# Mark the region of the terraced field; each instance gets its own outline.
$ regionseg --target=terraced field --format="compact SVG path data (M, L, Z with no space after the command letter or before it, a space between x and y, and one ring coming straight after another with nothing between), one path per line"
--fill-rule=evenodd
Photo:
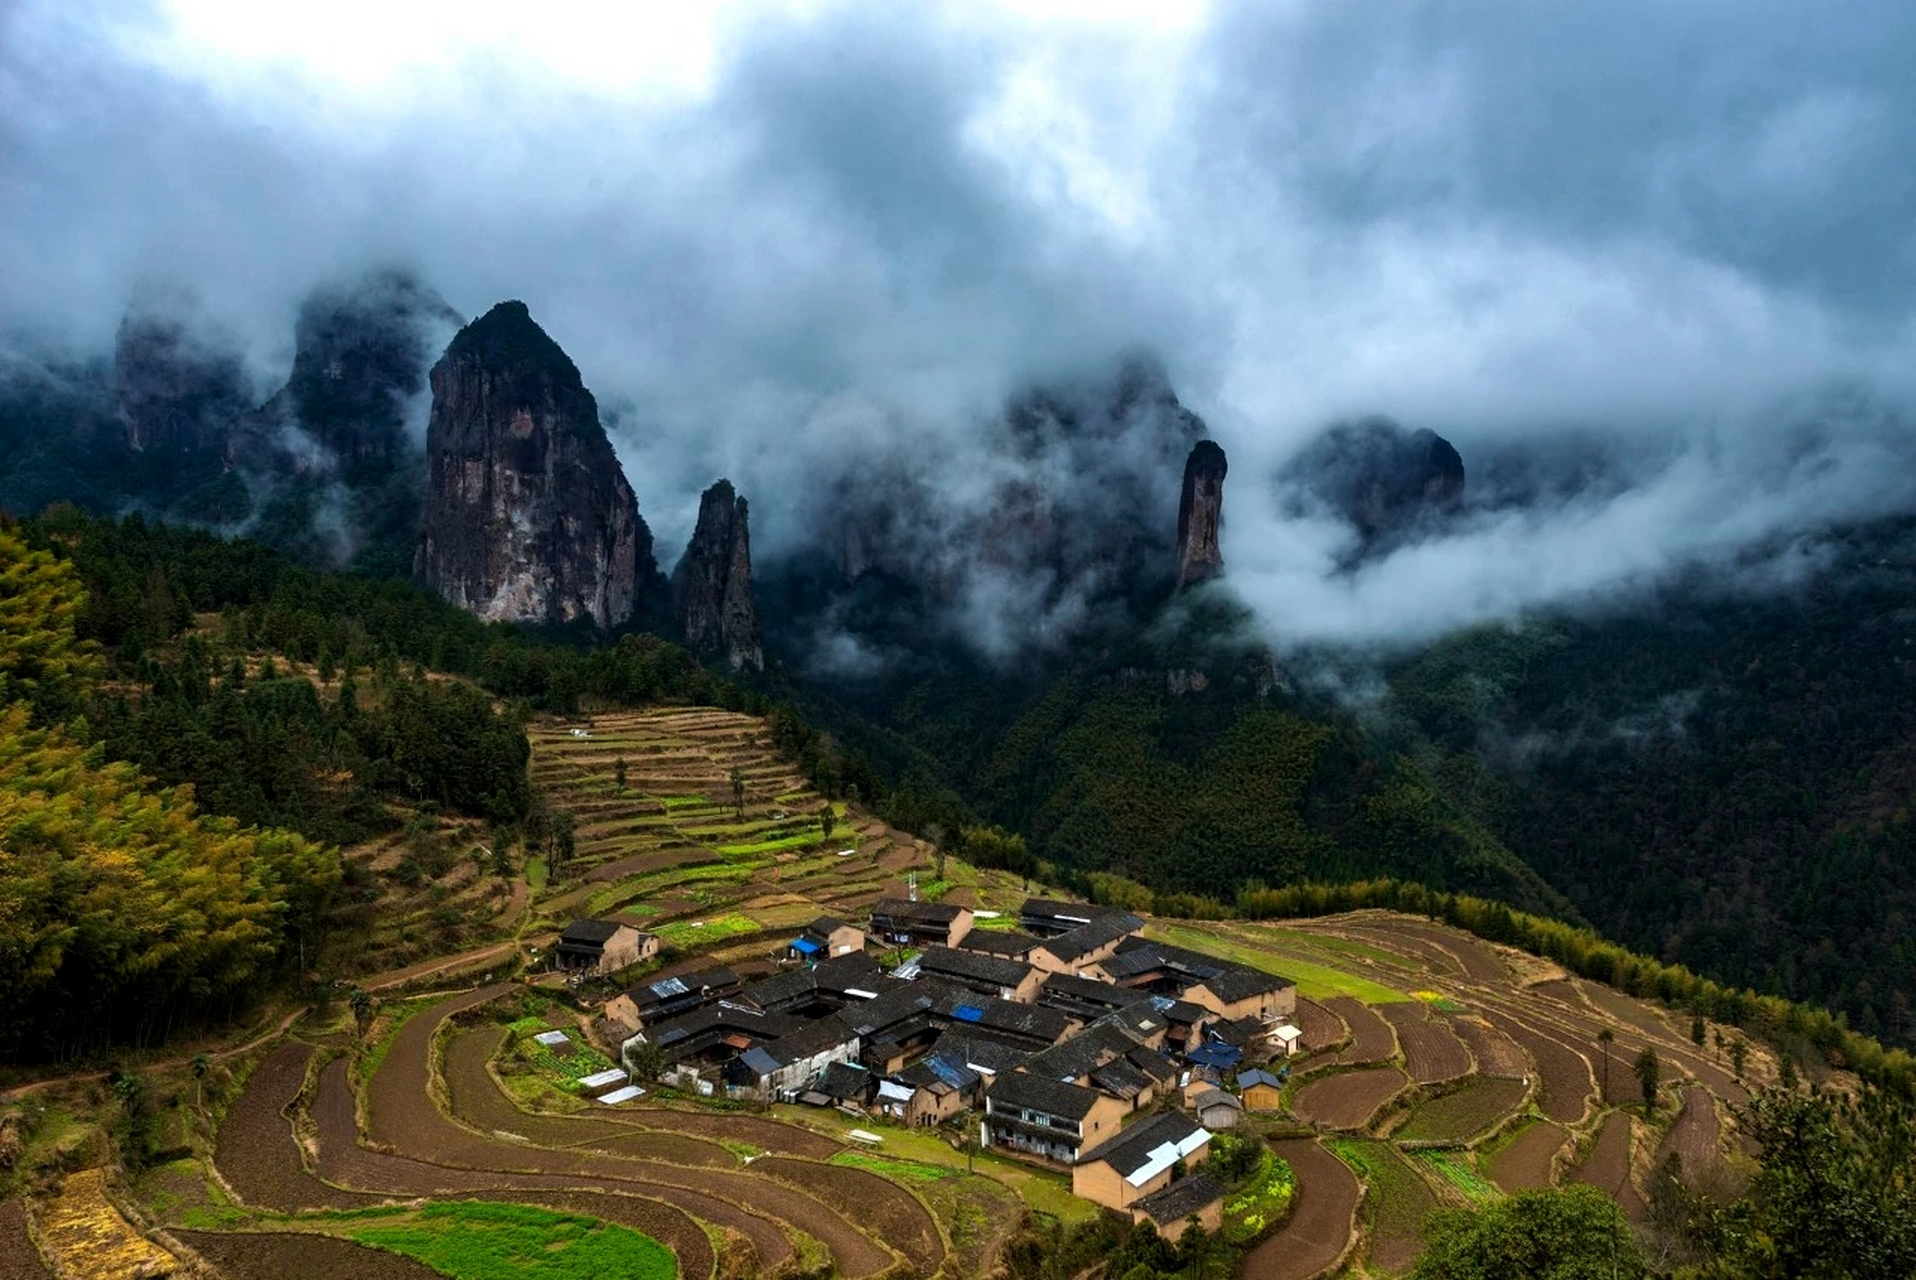
M435 985L405 1019L381 1018L362 1041L347 1013L260 1051L205 1152L203 1197L150 1196L142 1210L174 1239L235 1280L327 1274L405 1277L433 1273L425 1263L371 1251L352 1234L365 1215L415 1215L419 1201L515 1204L634 1231L670 1249L682 1277L801 1275L967 1277L992 1273L1003 1241L1033 1209L1069 1220L1089 1213L1060 1175L982 1152L973 1175L945 1136L783 1105L755 1114L690 1102L601 1108L537 1083L511 1055L527 992L521 983L481 980L579 914L617 914L668 939L663 972L721 961L755 972L794 927L822 911L859 921L874 900L917 876L921 895L1015 913L1024 882L950 860L938 880L933 850L841 801L830 810L793 767L771 753L762 721L706 708L659 708L533 725L533 774L554 808L576 819L576 853L569 866L517 865L504 890L495 876L459 873L495 925L385 977L384 991ZM1250 1118L1272 1128L1297 1182L1291 1216L1247 1255L1245 1276L1397 1275L1413 1264L1429 1212L1570 1178L1595 1182L1641 1213L1638 1179L1657 1156L1680 1150L1685 1167L1737 1156L1725 1102L1748 1096L1724 1065L1689 1041L1687 1021L1423 919L1365 912L1302 922L1150 921L1147 933L1294 978L1305 1048L1289 1065L1286 1114ZM1655 1047L1672 1088L1654 1126L1633 1121L1598 1098L1599 1032L1607 1031L1614 1078L1645 1045ZM0 1206L0 1280L42 1275L27 1216L44 1239L47 1206ZM843 1135L856 1123L882 1135L878 1151L851 1148ZM1769 1060L1753 1052L1749 1072L1763 1079Z

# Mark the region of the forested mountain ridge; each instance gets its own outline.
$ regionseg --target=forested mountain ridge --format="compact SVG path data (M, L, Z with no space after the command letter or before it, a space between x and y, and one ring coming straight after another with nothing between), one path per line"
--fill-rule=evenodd
M1702 583L1679 584L1609 618L1555 617L1453 637L1389 671L1388 738L1426 761L1454 799L1567 896L1603 932L1669 961L1846 1012L1860 1029L1907 1045L1916 1034L1909 1001L1916 990L1916 837L1909 810L1916 752L1916 523L1893 521L1842 532L1827 543L1819 571L1790 591L1725 595Z

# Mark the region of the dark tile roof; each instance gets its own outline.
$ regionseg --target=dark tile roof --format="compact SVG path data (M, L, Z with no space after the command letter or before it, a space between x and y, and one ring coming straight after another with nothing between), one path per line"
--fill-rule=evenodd
M944 1032L931 1046L933 1056L953 1056L971 1067L995 1074L1014 1070L1028 1062L1033 1055L1030 1050L1019 1048L998 1039L972 1035L955 1029Z
M919 971L930 976L943 977L969 984L980 984L993 988L1016 988L1031 974L1031 966L1022 962L977 952L932 945L919 957Z
M805 932L815 934L821 937L826 937L838 929L850 927L846 922L828 915L822 915L805 926Z
M882 898L870 909L874 923L881 918L899 921L949 926L965 908L933 902L918 901L902 898Z
M1171 1234L1170 1229L1222 1198L1223 1185L1208 1173L1200 1171L1177 1181L1136 1202L1133 1207L1143 1212Z
M1069 1119L1082 1120L1095 1106L1100 1095L1094 1090L1025 1072L1015 1071L998 1074L986 1095L994 1106L1013 1106Z
M1100 949L1131 934L1142 926L1142 921L1137 917L1121 912L1112 912L1070 930L1044 943L1042 947L1061 963L1072 964Z
M1211 1088L1198 1093L1193 1099L1193 1106L1200 1111L1213 1106L1223 1105L1239 1111L1244 1110L1244 1105L1240 1099L1220 1088Z
M834 1016L839 1023L863 1037L869 1038L913 1017L925 1014L950 994L944 984L934 981L921 980L902 985L875 998L850 1005Z
M1138 1044L1120 1027L1107 1024L1094 1024L1075 1035L1034 1056L1028 1065L1029 1070L1048 1077L1060 1079L1084 1077L1111 1060L1121 1058Z
M1038 1003L1074 1012L1085 1012L1095 1017L1137 1001L1137 993L1111 983L1064 974L1052 974L1047 976L1036 998Z
M815 1090L835 1100L868 1099L875 1088L875 1078L872 1073L863 1067L852 1063L837 1062L829 1065L813 1086Z
M1019 914L1021 926L1028 930L1045 935L1057 935L1106 916L1123 913L1114 908L1073 901L1037 898L1029 898L1022 904Z
M1243 965L1230 965L1215 976L1205 979L1204 985L1224 1001L1232 1002L1294 986L1291 980Z
M974 928L957 944L961 949L1017 959L1021 959L1041 944L1041 940L1033 935L1017 931Z
M1125 1058L1119 1057L1098 1067L1090 1073L1089 1082L1091 1086L1103 1092L1127 1101L1135 1098L1153 1086L1154 1081Z
M1081 1163L1106 1162L1122 1176L1127 1177L1150 1162L1152 1151L1167 1143L1180 1144L1202 1128L1180 1112L1163 1112L1128 1126L1118 1135L1079 1157Z
M1061 1040L1071 1022L1061 1011L1033 1004L979 996L969 991L946 989L935 1005L936 1013L950 1021L982 1029L1011 1034L1043 1045Z
M1170 1059L1157 1051L1144 1046L1139 1046L1126 1053L1127 1060L1153 1080L1159 1082L1169 1081L1177 1075L1178 1069Z
M601 947L613 937L620 928L627 927L616 921L597 919L577 919L567 926L560 936L561 943L581 944Z
M966 1092L976 1088L982 1080L981 1076L967 1064L963 1056L949 1052L935 1052L918 1063L897 1074L896 1079L915 1088L924 1088L939 1094L955 1091Z

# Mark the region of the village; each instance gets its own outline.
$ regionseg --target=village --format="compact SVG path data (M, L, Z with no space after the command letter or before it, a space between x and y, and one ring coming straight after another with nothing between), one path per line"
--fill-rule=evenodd
M1120 910L1042 898L1026 899L1015 919L945 903L890 896L876 901L864 926L825 915L810 922L777 953L772 975L745 981L730 965L696 967L631 986L604 1002L593 1031L625 1066L581 1078L580 1089L609 1107L639 1099L651 1082L698 1097L829 1107L914 1128L946 1127L962 1140L1068 1174L1076 1196L1174 1233L1193 1220L1209 1232L1219 1228L1224 1185L1202 1170L1215 1132L1235 1126L1245 1113L1278 1110L1289 1057L1303 1049L1294 982L1244 965L1139 936L1144 921ZM580 919L564 930L549 960L575 981L617 974L658 955L657 937L616 920ZM853 1129L853 1140L882 1143L881 1135Z

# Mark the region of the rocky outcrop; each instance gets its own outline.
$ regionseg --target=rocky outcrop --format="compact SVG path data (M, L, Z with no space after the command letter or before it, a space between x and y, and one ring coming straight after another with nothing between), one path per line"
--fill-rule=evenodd
M1215 576L1222 571L1223 561L1219 542L1222 519L1222 490L1227 471L1226 455L1220 446L1209 440L1201 440L1191 448L1184 470L1178 520L1178 590Z
M435 292L404 273L387 270L346 285L324 286L306 298L297 320L295 360L286 386L266 404L259 418L265 428L279 434L268 443L294 468L383 473L419 446L406 438L405 414L408 404L425 390L432 354L460 324L460 316Z
M489 620L562 623L588 617L609 628L633 616L639 584L654 575L652 540L576 366L530 316L524 303L508 300L460 330L430 374L432 402L426 442L428 476L415 565L416 576L447 599Z
M115 400L130 452L220 460L224 456L231 431L250 407L249 389L236 348L204 323L192 298L178 293L152 293L138 300L123 319L116 337L113 380Z
M695 531L671 578L674 606L687 641L699 653L724 653L733 668L763 669L763 657L753 591L747 501L736 493L729 480L722 479L703 492Z
M1379 418L1337 426L1305 451L1286 470L1285 479L1354 524L1366 546L1393 541L1439 522L1461 508L1466 475L1460 453L1446 440L1427 429L1411 431L1388 419Z

